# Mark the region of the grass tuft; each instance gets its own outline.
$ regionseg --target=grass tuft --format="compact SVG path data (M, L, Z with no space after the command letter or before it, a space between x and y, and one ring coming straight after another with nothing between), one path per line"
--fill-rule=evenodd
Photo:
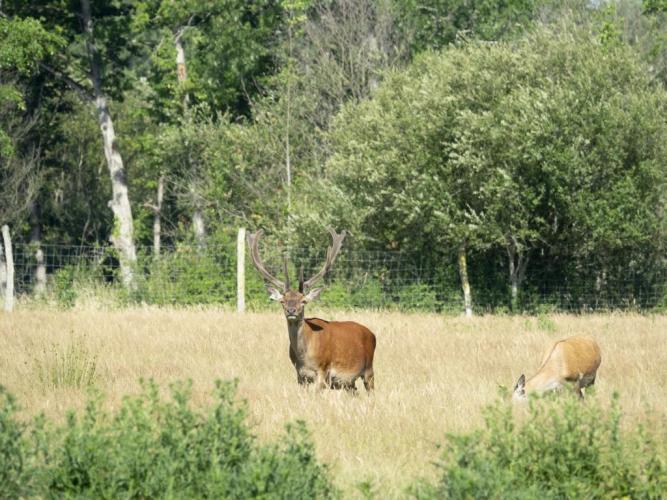
M63 350L53 343L49 349L43 349L41 358L35 358L34 363L36 376L41 386L45 390L69 388L76 389L85 389L94 385L97 378L97 355L90 352L81 337L73 338Z

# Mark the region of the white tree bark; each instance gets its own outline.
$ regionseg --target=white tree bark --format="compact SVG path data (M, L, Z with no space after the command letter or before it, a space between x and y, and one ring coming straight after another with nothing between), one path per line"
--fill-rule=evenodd
M242 313L245 311L245 240L246 232L245 228L239 228L237 239L237 312Z
M472 304L471 289L468 277L467 268L466 246L463 244L459 247L458 256L459 271L461 282L464 298L465 313L466 317L472 317L473 313L472 308Z
M0 239L0 293L2 297L3 303L6 295L7 275L7 269L4 251L4 247L2 243L2 239Z
M38 203L34 201L31 207L31 225L32 225L30 237L31 248L35 253L35 268L33 294L38 298L43 296L46 291L46 268L44 254L41 245L42 230L41 227L41 211Z
M117 148L114 128L108 105L107 99L102 89L101 68L98 50L94 42L93 29L89 0L81 0L81 6L86 44L90 62L90 77L94 90L95 106L103 140L105 156L112 184L112 199L108 203L114 214L115 227L110 239L119 253L121 279L125 287L131 289L135 287L134 269L136 262L136 251L134 241L132 212L128 194L128 189L122 157Z
M13 311L14 299L14 266L11 239L9 228L7 225L2 225L2 233L5 252L6 274L6 285L5 292L4 309L7 313Z
M164 175L160 175L158 182L156 201L153 225L153 254L155 259L160 258L161 248L161 212L164 194Z
M519 246L513 237L509 237L506 248L508 256L510 285L511 291L511 306L513 311L516 311L518 304L518 298L519 290L525 276L525 273L529 259Z
M197 245L201 250L205 245L206 233L204 217L197 185L197 174L191 162L190 168L192 176L190 188L193 206L192 225L194 235ZM187 91L184 87L187 81L187 69L185 52L182 37L187 26L178 30L174 37L174 43L176 54L177 80L182 92L182 102L184 114L188 112L189 99L189 95Z

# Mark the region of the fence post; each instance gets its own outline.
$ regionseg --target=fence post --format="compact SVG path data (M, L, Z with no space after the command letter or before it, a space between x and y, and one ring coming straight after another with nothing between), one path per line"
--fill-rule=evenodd
M3 237L6 262L6 287L5 294L4 309L7 313L13 311L14 297L14 266L11 239L8 225L2 225L2 235Z
M246 232L245 228L239 228L237 240L237 312L242 313L245 311L245 236Z

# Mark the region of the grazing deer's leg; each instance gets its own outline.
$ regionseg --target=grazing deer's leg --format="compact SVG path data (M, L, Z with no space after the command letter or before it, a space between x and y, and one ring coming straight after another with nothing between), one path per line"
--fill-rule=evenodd
M322 370L318 370L317 373L317 377L316 384L318 389L323 389L327 388L327 378L325 372Z
M575 394L577 394L581 400L584 398L583 388L586 384L582 374L580 374L578 380L575 382L574 387Z
M370 368L365 370L364 375L364 386L367 392L371 393L374 389L374 373L372 368Z

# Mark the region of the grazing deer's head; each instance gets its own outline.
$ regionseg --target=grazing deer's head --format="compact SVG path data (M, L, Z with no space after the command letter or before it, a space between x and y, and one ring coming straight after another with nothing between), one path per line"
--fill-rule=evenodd
M284 261L285 282L281 281L269 273L260 259L258 245L264 230L259 230L247 237L253 263L267 283L267 290L271 299L281 302L286 318L290 322L303 320L305 304L316 299L320 294L323 288L311 288L315 283L325 276L327 272L331 269L340 250L342 242L346 235L345 230L338 234L331 227L329 231L332 238L332 244L327 250L326 262L320 271L309 279L304 281L302 265L300 269L298 291L290 288L287 256Z

